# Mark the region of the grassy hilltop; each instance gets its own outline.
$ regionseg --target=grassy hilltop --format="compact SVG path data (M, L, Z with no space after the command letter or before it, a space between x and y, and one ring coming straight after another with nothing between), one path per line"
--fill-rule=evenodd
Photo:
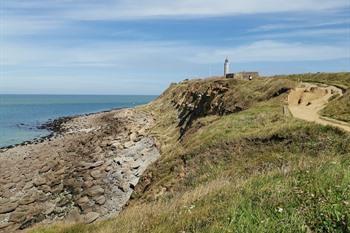
M161 148L161 158L148 169L144 175L127 207L118 217L91 225L72 225L58 224L48 227L35 229L31 232L39 233L64 232L68 233L83 232L105 233L118 232L245 232L350 232L350 134L333 127L323 126L296 119L283 113L289 91L301 81L336 85L345 91L344 97L335 97L321 113L326 116L350 122L349 94L350 90L350 73L316 74L283 76L245 81L222 79L195 80L172 85L158 99L138 110L152 112L157 123L151 132L158 140Z

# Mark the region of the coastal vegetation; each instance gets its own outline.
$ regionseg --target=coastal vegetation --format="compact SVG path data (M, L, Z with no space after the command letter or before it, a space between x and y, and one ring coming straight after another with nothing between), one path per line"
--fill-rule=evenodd
M63 223L32 229L31 233L69 233L88 232L101 233L124 232L299 232L350 232L350 134L337 128L299 120L284 111L289 90L297 86L299 81L334 85L342 88L345 94L341 97L334 97L321 113L325 116L349 122L350 118L349 96L350 73L337 74L312 74L281 76L270 78L261 78L250 81L223 79L194 80L171 85L160 97L151 103L137 109L153 114L156 123L149 133L156 138L160 146L161 157L146 170L125 209L116 217L89 225Z

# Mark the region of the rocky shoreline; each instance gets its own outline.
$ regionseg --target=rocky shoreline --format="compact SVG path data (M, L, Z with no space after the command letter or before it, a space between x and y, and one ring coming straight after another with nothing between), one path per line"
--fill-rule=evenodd
M122 109L57 119L43 126L54 131L51 135L15 146L0 150L0 232L16 232L27 228L39 223L45 224L60 220L89 223L99 219L103 219L120 212L129 199L142 174L148 166L160 156L155 139L149 135L148 131L154 125L154 119L150 114L136 109Z
M45 130L47 130L51 133L49 135L34 138L30 140L23 141L23 142L6 146L0 147L0 153L18 146L22 146L32 144L36 144L41 143L52 138L53 137L58 134L63 133L62 125L71 120L75 118L86 116L94 115L95 114L106 113L117 110L121 110L121 108L113 108L113 109L96 112L77 115L59 117L55 119L50 119L42 124L38 126L33 126L33 128Z

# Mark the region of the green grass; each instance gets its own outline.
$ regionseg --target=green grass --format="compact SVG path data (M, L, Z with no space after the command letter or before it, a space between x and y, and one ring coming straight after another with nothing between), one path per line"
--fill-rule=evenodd
M291 75L279 76L275 76L281 78L286 78L290 80L291 80L316 83L324 84L333 85L346 89L350 88L350 74L349 72L346 72L342 73L319 73L299 74Z
M162 157L147 170L138 186L129 205L119 216L106 221L90 225L71 225L62 223L47 227L34 229L31 233L67 233L88 232L101 233L124 232L175 232L303 232L350 232L350 134L335 128L322 126L284 116L282 108L285 103L287 94L273 97L276 90L283 86L294 86L290 81L284 82L282 78L274 80L257 80L253 82L232 82L232 88L240 93L234 92L226 98L236 102L250 100L246 110L225 116L207 115L196 120L180 142L176 114L171 102L179 93L187 89L186 84L174 85L160 98L142 109L153 112L158 124L151 131L160 140ZM208 82L200 82L199 88L205 88Z
M323 108L322 113L322 115L328 117L333 118L337 120L348 122L350 123L350 89L348 89L348 90L342 97L331 100L324 110Z

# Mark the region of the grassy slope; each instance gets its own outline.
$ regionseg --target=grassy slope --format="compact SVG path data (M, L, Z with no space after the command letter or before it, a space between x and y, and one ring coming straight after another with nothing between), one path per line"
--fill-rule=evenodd
M336 98L330 101L330 102L325 109L323 109L321 113L325 116L350 123L350 87L343 96L339 98Z
M149 168L129 205L118 218L91 225L55 225L48 228L37 229L32 232L95 232L99 233L120 232L350 232L350 135L336 129L305 122L283 116L282 107L285 103L286 94L264 101L257 102L244 111L226 116L209 116L197 119L180 143L178 139L178 134L176 112L170 104L173 94L186 88L185 84L170 87L163 97L145 108L155 114L158 123L152 133L157 136L162 146L162 158ZM284 80L254 80L248 87L246 81L235 84L241 91L241 95L251 95L249 86L262 88L253 88L255 93L252 100L258 100L272 85L283 86Z

